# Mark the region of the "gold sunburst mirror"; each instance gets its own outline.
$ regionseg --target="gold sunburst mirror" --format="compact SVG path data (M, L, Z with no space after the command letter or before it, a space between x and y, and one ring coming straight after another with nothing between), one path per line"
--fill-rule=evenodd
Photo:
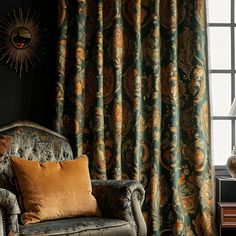
M44 49L45 44L43 39L45 30L42 27L38 20L39 16L37 13L31 13L29 9L26 13L20 7L18 10L14 10L1 20L0 25L0 60L2 60L9 64L11 69L12 69L19 73L20 78L23 72L28 72L30 67L33 67L36 63L41 62L41 56L43 55Z

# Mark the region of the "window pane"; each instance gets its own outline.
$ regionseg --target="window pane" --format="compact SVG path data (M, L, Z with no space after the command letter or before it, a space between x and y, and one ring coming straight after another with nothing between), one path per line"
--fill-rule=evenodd
M229 114L231 103L231 75L229 74L218 74L212 73L211 76L211 87L212 97L213 115L216 116L226 116Z
M209 9L209 19L210 23L230 23L230 0L209 0L209 5L208 3Z
M235 15L236 11L236 2L234 2L234 21L236 24L236 13Z
M229 156L231 155L231 121L227 120L228 121L214 120L213 123L213 150L214 164L217 165L225 165Z
M211 69L231 69L231 47L230 28L228 27L210 27L210 53Z
M235 70L236 68L236 26L234 29L235 34L234 35L234 46L235 50L234 54L235 58ZM236 0L235 2L235 7L236 5ZM236 15L236 11L235 14ZM236 77L235 76L235 78L236 78ZM235 16L235 17L236 17L236 16Z

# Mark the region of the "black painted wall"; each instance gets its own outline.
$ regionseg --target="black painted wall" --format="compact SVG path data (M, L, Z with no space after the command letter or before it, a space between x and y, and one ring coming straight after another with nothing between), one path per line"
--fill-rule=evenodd
M45 126L49 128L53 128L54 113L55 115L54 108L55 84L56 72L56 49L57 27L57 18L58 0L6 0L1 2L0 13L0 18L4 17L10 11L19 7L28 10L40 12L40 20L47 30L46 35L46 39L47 43L46 48L46 53L43 58L43 64L39 64L32 68L20 78L18 74L10 69L4 62L0 62L0 126L7 123L17 120L30 120Z

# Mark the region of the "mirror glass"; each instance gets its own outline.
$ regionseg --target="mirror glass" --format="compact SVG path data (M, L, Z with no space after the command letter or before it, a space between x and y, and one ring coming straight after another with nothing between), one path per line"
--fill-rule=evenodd
M11 35L11 39L12 43L13 44L15 48L20 49L24 49L30 46L32 41L32 35L29 29L25 27L17 27L12 31Z

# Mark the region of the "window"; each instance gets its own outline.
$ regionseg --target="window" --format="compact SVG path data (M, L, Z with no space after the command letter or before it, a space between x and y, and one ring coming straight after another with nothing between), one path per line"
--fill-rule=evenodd
M221 166L226 164L228 158L231 154L232 146L235 145L236 125L236 117L229 117L229 113L232 102L236 94L235 92L236 66L235 54L236 44L236 5L235 0L208 0L209 14L209 28L210 38L209 42L210 64L210 72L212 92L213 118L213 152L215 165Z

